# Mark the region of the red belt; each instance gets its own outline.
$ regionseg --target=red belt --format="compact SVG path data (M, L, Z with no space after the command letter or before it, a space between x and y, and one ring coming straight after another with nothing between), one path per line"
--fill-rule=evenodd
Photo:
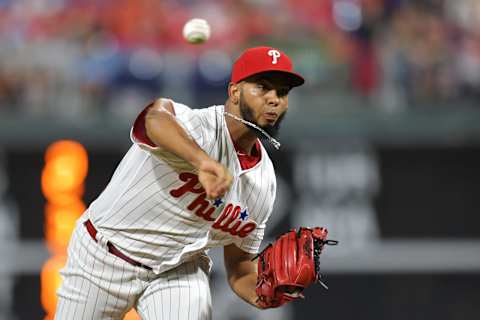
M152 270L152 268L132 259L125 255L116 248L113 244L108 241L107 244L108 252L116 256L132 265L144 268L148 270ZM97 231L89 219L83 223L84 224L87 230L90 235L95 241L96 242L98 242L96 238L97 232Z

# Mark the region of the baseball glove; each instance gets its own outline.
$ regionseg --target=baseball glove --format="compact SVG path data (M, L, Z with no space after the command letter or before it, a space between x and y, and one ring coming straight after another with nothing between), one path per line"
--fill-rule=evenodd
M315 282L320 282L320 255L325 244L336 245L339 241L331 240L327 240L328 230L325 228L316 227L312 229L301 227L298 232L294 229L280 236L273 244L269 244L258 256L258 274L256 290L259 306L263 308L272 308L280 306L287 302L304 297L302 291L311 284Z

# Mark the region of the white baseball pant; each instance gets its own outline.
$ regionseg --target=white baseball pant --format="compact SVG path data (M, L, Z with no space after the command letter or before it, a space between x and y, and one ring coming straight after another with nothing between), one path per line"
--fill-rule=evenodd
M67 264L61 271L63 282L57 293L58 301L55 319L60 320L83 319L122 319L133 306L144 320L156 319L169 320L206 320L211 319L211 298L209 282L209 262L205 256L192 261L186 262L175 268L158 275L144 268L132 265L110 253L102 246L91 238L80 220L73 233L69 244Z

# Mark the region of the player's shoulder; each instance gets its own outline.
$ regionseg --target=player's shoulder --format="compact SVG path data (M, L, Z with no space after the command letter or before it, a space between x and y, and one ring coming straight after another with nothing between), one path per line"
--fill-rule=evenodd
M223 112L223 105L214 105L206 107L194 106L190 106L186 104L174 101L175 100L169 99L173 106L177 115L180 114L184 113L195 114L199 116L208 117L212 118L216 117Z

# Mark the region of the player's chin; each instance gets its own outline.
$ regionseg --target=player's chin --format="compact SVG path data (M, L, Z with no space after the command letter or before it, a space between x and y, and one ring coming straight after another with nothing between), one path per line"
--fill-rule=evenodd
M275 137L278 135L279 127L277 123L273 123L275 124L268 124L260 127L266 132L266 133L273 137Z
M262 121L258 121L258 122L262 128L273 128L275 125L277 121L277 118L271 118L265 117L260 120Z

